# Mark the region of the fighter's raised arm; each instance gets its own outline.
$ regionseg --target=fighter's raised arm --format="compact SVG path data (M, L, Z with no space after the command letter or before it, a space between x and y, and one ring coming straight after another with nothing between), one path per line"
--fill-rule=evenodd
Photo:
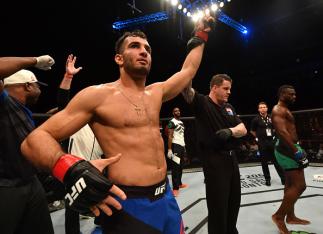
M214 18L210 16L205 16L204 18L199 20L196 25L194 32L194 36L190 39L187 45L189 53L186 58L180 71L176 73L164 82L162 83L163 95L163 102L167 101L173 98L179 94L185 87L187 87L194 77L200 65L202 58L204 47L206 42L208 38L208 34L211 30L211 26L214 22Z
M39 69L46 70L52 69L51 68L51 67L55 62L53 58L48 55L42 55L44 56L34 57L0 57L0 92L2 92L3 88L3 84L2 79L11 75L22 69L34 66Z

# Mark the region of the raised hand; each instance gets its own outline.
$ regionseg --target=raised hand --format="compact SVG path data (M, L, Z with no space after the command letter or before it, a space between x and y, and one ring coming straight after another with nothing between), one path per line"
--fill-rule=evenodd
M194 36L188 41L187 46L187 51L189 52L194 48L208 41L208 34L211 30L213 27L215 21L214 18L208 15L205 16L197 21L195 27L194 32Z
M197 21L195 27L195 31L197 31L195 32L202 31L207 33L211 31L215 22L215 20L212 16L208 15L205 16Z
M74 76L76 74L83 68L81 67L75 68L75 65L77 57L72 54L70 54L67 59L66 64L66 74Z
M54 59L50 56L48 55L44 55L42 56L36 57L37 62L35 66L37 68L43 70L50 70L52 65L56 64L55 63Z

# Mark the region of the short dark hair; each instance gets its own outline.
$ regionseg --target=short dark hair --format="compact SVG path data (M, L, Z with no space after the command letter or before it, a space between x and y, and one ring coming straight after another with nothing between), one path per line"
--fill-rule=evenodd
M282 97L280 96L285 93L287 89L294 89L294 87L290 85L283 85L279 87L277 95L278 95L278 98Z
M174 107L172 111L173 114L175 110L175 109L179 109L180 111L180 108L178 107Z
M116 54L120 54L121 53L123 48L122 47L124 40L128 37L139 37L145 39L147 39L147 36L143 32L139 30L137 30L130 32L126 32L116 41L115 46L115 52Z
M268 107L267 103L263 101L262 101L258 103L258 107L261 105L266 105Z
M211 90L214 85L221 86L224 80L229 81L232 85L232 80L229 75L225 74L216 74L218 75L214 75L211 80L210 83L210 88Z

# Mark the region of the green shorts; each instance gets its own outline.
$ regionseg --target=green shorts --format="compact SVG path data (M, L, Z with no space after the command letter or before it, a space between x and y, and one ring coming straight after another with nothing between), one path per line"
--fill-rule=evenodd
M292 170L302 168L298 163L298 162L276 150L276 147L274 152L276 159L278 163L282 168L284 170ZM294 144L295 146L298 150L302 150L302 149L298 144Z

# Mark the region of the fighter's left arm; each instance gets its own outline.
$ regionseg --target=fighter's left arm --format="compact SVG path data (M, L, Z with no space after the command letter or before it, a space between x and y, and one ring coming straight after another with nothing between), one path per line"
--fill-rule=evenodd
M207 16L202 19L197 23L195 32L195 36L189 41L188 46L190 50L186 58L180 71L176 73L164 82L162 82L163 102L167 101L177 96L184 88L188 86L194 77L200 65L202 58L204 47L207 40L208 33L212 30L208 22L212 22L215 20L211 17Z

